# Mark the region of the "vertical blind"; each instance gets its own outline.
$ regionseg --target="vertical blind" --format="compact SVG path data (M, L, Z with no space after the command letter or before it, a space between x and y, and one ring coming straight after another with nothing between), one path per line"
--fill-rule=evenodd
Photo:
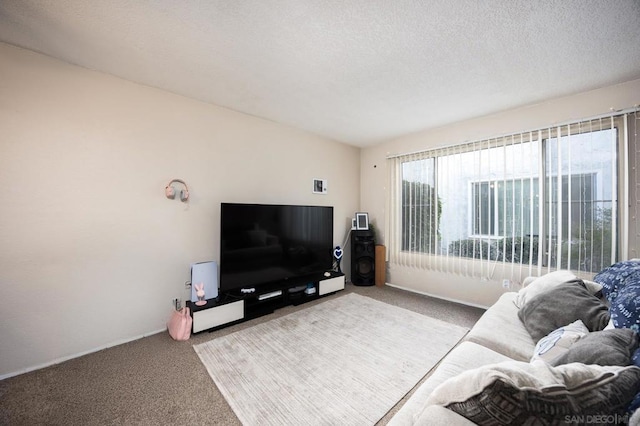
M638 112L631 112L592 119L495 138L389 158L390 190L387 231L390 263L490 279L497 265L510 269L512 277L520 274L537 275L556 269L571 269L588 277L626 254L619 247L619 234L628 230L626 226L620 229L620 200L626 200L626 171L627 157L625 149L629 120L638 122ZM636 142L632 160L640 162L640 152ZM639 218L640 205L636 202L632 216ZM640 187L635 183L636 199L640 196Z
M637 110L629 115L628 123L630 128L629 133L630 140L629 147L629 175L628 183L630 195L629 206L629 230L627 234L623 234L623 237L628 237L629 258L640 258L640 139L639 135L640 129L640 111Z

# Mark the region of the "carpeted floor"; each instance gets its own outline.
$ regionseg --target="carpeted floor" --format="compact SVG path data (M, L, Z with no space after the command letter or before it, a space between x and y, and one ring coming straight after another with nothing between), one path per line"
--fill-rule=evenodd
M349 292L354 292L464 327L472 327L484 310L456 304L388 287L356 287L348 284L346 290L305 305L283 308L270 315L209 333L201 333L184 342L175 342L165 332L81 357L53 366L0 381L0 425L31 425L180 424L203 424L240 425L239 421L213 382L191 346L276 318ZM385 424L404 401L405 397L378 424Z

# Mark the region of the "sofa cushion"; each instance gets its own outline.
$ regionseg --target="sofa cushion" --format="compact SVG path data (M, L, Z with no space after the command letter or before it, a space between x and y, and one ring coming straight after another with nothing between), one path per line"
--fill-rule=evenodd
M479 424L527 424L535 420L539 424L559 423L569 416L574 416L624 414L625 409L640 389L640 368L633 366L626 367L589 365L574 363L553 367L540 360L530 363L512 361L487 366L465 372L448 380L437 388L427 400L427 404L435 404L444 406Z
M553 331L538 341L535 348L531 361L539 359L549 362L568 351L570 347L582 337L590 332L581 320L577 320L568 325L559 328Z
M490 349L468 341L463 341L444 357L423 383L419 386L411 396L391 420L389 426L413 425L426 407L425 402L435 388L450 378L455 376L465 371L486 365L507 361L511 361L511 359Z
M537 341L556 329L579 319L583 322L590 331L599 331L605 328L610 318L607 305L589 292L581 282L567 282L559 285L535 296L526 303L518 312L518 316L533 339Z
M581 339L573 345L564 353L550 362L551 365L558 365L576 362L587 364L609 365L616 366L626 366L632 363L631 358L638 347L639 341L638 335L633 331L629 329L613 329L590 333Z
M640 262L637 258L631 260L618 262L602 270L594 276L594 281L603 285L602 292L611 303L615 300L619 291L629 283L637 282L640 281Z
M640 410L636 410L632 415L629 420L629 425L632 426L636 426L640 425Z
M514 302L518 308L522 308L528 300L543 292L551 289L560 284L579 280L579 278L570 271L566 270L560 270L551 272L534 279L523 288L519 290Z
M518 318L518 309L514 303L517 292L507 292L502 295L495 304L490 307L481 317L467 335L465 340L477 343L516 360L527 361L531 358L536 342L531 337L523 324Z
M585 286L590 293L599 297L602 296L603 285L594 281L583 279L582 280L585 285Z
M438 405L431 405L426 407L419 417L413 423L407 423L407 426L411 425L414 426L475 426L476 424L451 410Z

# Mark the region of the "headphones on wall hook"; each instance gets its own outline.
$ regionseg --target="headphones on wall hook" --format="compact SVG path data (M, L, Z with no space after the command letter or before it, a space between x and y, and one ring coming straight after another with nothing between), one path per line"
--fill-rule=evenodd
M171 184L178 183L184 185L184 189L181 189L179 193L180 201L185 202L189 199L189 192L187 184L183 180L179 179L173 179L165 186L165 194L168 199L174 199L176 196L176 188Z

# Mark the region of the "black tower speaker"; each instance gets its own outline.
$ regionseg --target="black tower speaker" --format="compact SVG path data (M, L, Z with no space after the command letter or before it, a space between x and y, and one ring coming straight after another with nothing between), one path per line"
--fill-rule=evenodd
M357 286L373 286L375 283L375 245L373 232L368 230L352 230L351 247L351 283Z

